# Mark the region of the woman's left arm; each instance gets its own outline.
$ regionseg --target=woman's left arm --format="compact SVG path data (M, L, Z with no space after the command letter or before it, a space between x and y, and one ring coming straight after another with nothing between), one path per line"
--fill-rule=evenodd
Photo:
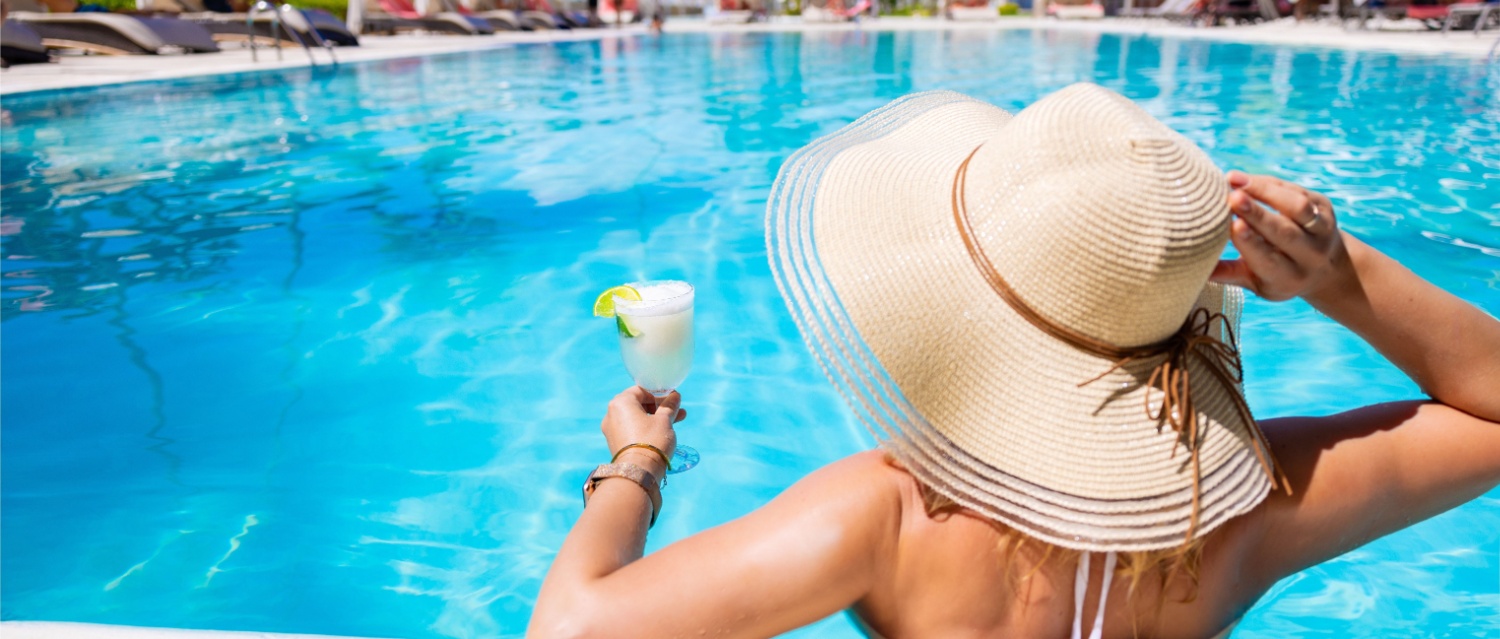
M602 480L559 553L543 585L527 637L768 637L815 621L853 604L869 590L880 570L891 564L900 520L900 491L894 473L877 454L860 454L818 470L763 507L742 518L678 542L642 559L652 507L645 490L627 479ZM650 443L670 455L675 439L670 427L678 412L675 394L648 412L655 400L636 387L613 399L602 427L613 451L632 443ZM622 458L660 477L664 465L653 451L630 448Z

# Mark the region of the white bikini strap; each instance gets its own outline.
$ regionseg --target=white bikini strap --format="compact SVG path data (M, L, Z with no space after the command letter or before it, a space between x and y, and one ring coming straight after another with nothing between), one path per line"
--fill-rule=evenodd
M1101 588L1096 616L1090 639L1101 639L1106 605L1117 558L1115 552L1111 551L1106 554Z
M1082 616L1090 568L1090 553L1085 552L1080 557L1075 578L1075 603L1074 607L1075 611L1071 635L1071 639L1082 639Z
M1072 639L1082 639L1082 617L1090 573L1090 553L1083 553L1080 557L1075 582L1075 614L1072 629ZM1106 603L1117 558L1115 552L1106 552L1101 590L1095 619L1088 639L1101 639Z

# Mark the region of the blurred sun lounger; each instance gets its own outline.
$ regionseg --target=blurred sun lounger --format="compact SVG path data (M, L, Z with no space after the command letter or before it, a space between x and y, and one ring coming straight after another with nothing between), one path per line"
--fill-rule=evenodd
M440 11L427 15L418 12L409 0L363 0L361 19L363 32L391 33L417 31L457 35L488 35L494 33L494 29L486 20L452 11Z
M13 10L8 18L30 27L49 49L74 49L94 53L114 55L218 52L219 48L209 31L200 25L172 18L145 18L104 12L48 13L34 0L5 0Z
M254 38L258 44L272 46L297 44L297 38L306 43L316 41L313 31L324 40L339 46L358 46L357 36L338 18L322 10L283 10L278 17L270 12L256 13L253 17L248 13L212 11L202 0L152 0L145 8L155 11L174 13L180 19L201 25L210 32L217 42L244 42ZM283 27L283 33L274 33L277 17Z
M0 27L0 60L3 60L5 65L49 62L51 57L40 36L33 30L24 24L6 19Z

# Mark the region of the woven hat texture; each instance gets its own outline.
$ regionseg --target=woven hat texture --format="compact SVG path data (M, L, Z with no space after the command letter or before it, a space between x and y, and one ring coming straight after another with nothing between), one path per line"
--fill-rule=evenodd
M1159 409L1164 392L1147 382L1161 358L1144 358L1110 370L1117 362L1062 342L1026 320L987 283L955 224L955 181L963 165L962 198L977 246L1020 298L1050 321L1120 348L1152 344L1175 335L1195 308L1226 316L1210 332L1225 342L1238 320L1243 293L1206 281L1229 236L1225 178L1202 151L1127 99L1098 85L1077 84L1047 96L1016 115L958 93L939 91L905 96L797 152L782 167L768 203L768 250L778 285L812 352L855 413L890 453L927 486L971 509L1043 541L1082 551L1150 550L1176 546L1250 510L1267 495L1273 481L1256 457L1257 430L1235 409L1239 385L1220 383L1194 358L1187 367L1197 419L1197 476L1178 434L1148 414Z

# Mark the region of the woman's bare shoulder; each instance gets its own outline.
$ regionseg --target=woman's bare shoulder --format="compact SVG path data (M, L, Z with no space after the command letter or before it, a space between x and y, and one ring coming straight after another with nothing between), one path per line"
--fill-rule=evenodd
M877 448L856 453L831 463L809 475L801 483L812 489L854 493L888 502L915 486L914 479L903 469L889 458L885 452Z
M873 535L878 539L877 544L887 550L893 550L900 532L903 512L916 489L915 480L888 457L885 452L878 448L853 454L831 463L810 474L782 495L786 499L815 501L824 512L835 510L842 514L838 517L843 524L861 528L864 535Z

